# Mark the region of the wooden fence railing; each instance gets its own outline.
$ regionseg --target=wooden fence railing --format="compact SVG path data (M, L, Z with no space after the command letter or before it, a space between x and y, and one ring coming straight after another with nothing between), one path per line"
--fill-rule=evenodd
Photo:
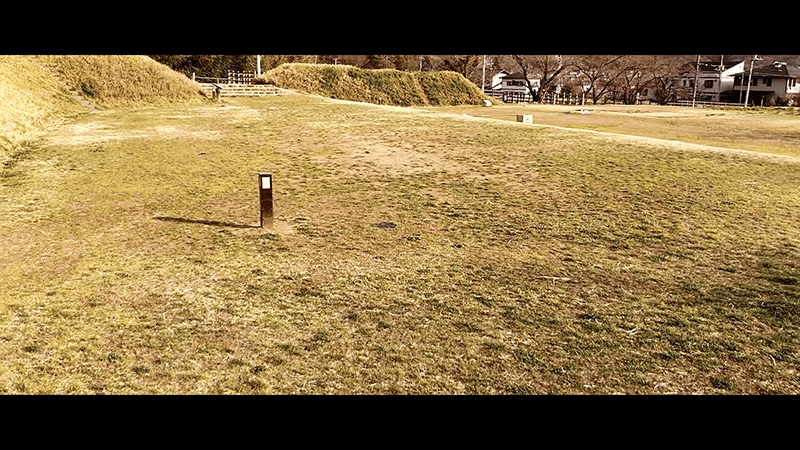
M716 106L741 107L746 106L745 103L735 103L717 102L703 101L681 100L677 101L666 103L671 106L697 107Z
M228 83L253 84L253 80L256 76L255 72L248 71L242 72L228 71Z
M212 77L200 77L193 73L192 80L198 82L205 82L221 84L229 83L244 84L254 84L253 81L256 75L254 71L237 72L235 71L228 71L228 78Z
M528 92L503 91L499 90L485 89L484 92L488 96L502 99L503 103L529 103L538 102L539 99L531 96ZM561 94L549 93L543 95L542 102L549 104L578 105L582 105L586 104L585 94ZM667 105L674 106L695 107L720 106L741 107L746 105L743 103L721 102L702 101L680 100L678 101L668 102ZM647 102L652 104L655 100L647 99L642 99L635 103L640 104ZM605 102L612 102L613 104L622 103L617 99L606 99Z
M549 93L542 96L542 102L550 104L577 105L583 105L585 102L585 96L582 94L570 94L572 93L562 94ZM526 92L503 92L501 96L503 103L520 103L525 102L530 103L539 101L540 100Z
M550 93L543 96L544 103L554 104L573 105L583 105L585 102L585 96L582 94L574 94L570 93L566 94L560 94Z
M532 102L539 101L526 92L515 92L502 92L502 101L505 103L513 102L515 103Z

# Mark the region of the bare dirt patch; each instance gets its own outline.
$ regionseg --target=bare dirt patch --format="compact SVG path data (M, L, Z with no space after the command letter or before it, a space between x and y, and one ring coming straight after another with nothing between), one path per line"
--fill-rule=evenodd
M164 138L179 139L219 139L221 133L212 130L206 131L190 130L176 126L168 126L158 125L144 128L128 129L105 123L75 123L64 126L61 132L48 137L48 144L58 146L85 146L91 144L99 144L104 142L137 139L160 139Z
M336 147L340 155L349 159L349 163L338 167L346 174L362 174L366 172L381 173L392 176L438 171L446 171L454 173L459 173L464 171L462 167L448 160L440 154L419 151L410 144L392 144L380 139L370 139L363 136L347 135L341 135L337 138ZM323 158L317 156L316 160L322 162Z

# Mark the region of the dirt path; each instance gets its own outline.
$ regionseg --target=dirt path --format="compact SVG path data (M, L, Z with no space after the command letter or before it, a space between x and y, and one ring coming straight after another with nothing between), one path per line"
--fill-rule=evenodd
M795 162L800 162L800 158L784 155L773 154L733 148L713 146L691 143L683 141L648 137L616 133L591 130L585 130L551 125L535 124L532 126L546 127L572 131L577 132L589 133L608 136L648 145L663 145L682 150L697 151L709 151L758 158L764 158L776 161Z
M543 124L526 124L491 118L473 116L465 114L444 113L450 116L464 120L490 121L507 126L515 126L549 128L579 133L586 133L601 136L606 136L626 140L633 143L638 143L648 145L659 145L681 150L694 151L708 151L741 156L745 157L764 158L775 161L792 162L796 163L800 162L800 158L791 156L726 147L713 146L691 143L679 140L666 139L603 131L591 130L553 125Z

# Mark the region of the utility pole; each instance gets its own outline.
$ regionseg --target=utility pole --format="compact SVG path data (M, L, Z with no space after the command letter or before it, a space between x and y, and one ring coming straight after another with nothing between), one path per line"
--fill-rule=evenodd
M260 75L261 73L261 55L257 55L257 71L256 75Z
M724 55L721 55L720 64L720 65L718 69L718 87L717 91L718 91L717 101L721 103L722 83L722 73L724 69Z
M693 86L693 94L692 107L695 107L696 96L698 79L699 65L700 59L700 55L697 55L697 60L695 74Z
M745 99L745 106L746 108L749 100L749 95L752 77L753 67L755 61L757 60L761 60L763 58L757 58L759 57L755 54L751 60L751 65L749 74L748 78L748 82L747 91Z
M482 90L485 91L485 87L486 69L486 55L483 55L483 66L482 85Z

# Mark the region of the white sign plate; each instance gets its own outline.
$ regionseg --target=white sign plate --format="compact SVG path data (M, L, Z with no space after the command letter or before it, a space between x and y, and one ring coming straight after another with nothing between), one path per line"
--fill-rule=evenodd
M271 189L271 177L262 177L261 180L261 185L262 189Z

